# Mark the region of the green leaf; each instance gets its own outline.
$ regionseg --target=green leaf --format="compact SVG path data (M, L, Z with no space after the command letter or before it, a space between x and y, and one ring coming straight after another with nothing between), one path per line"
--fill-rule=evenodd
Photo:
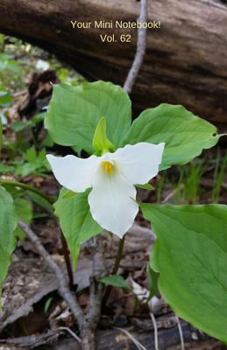
M129 286L127 282L122 276L118 275L109 275L104 277L100 280L103 284L112 286L125 289L129 289Z
M30 202L22 198L16 198L14 201L14 203L17 214L18 217L25 222L25 223L30 224L30 223L32 219L33 213L32 206Z
M46 154L45 149L43 149L39 152L36 151L34 147L30 147L32 148L27 149L25 153L23 153L24 161L25 162L17 164L16 170L16 174L23 177L28 175L32 173L45 173L48 169L49 171L49 166L47 161L46 158Z
M4 163L0 164L0 173L11 173L9 174L13 173L14 175L15 171L15 167L11 165L3 164Z
M147 269L148 281L149 291L150 293L149 298L150 300L153 296L157 296L159 294L158 283L159 273L158 273L152 269L152 265L151 267L149 263Z
M5 91L0 91L0 105L4 105L3 106L10 104L13 100L13 99L9 92Z
M4 188L0 186L0 291L1 293L2 286L7 274L11 261L11 256L16 246L16 241L14 232L16 228L17 224L17 217L13 202L13 200L11 196Z
M3 143L3 137L2 122L0 117L0 154L1 154Z
M30 224L31 221L33 216L33 209L31 204L30 201L17 197L19 198L15 198L14 201L15 208L18 218L25 222L25 223ZM17 227L15 231L15 235L21 240L24 239L25 235L23 230L19 227Z
M44 305L44 313L48 313L49 310L52 303L54 299L51 295L51 297L49 297L46 301Z
M12 123L11 127L13 131L17 133L22 131L31 126L31 121L16 121Z
M96 235L102 231L102 229L93 219L90 213L88 202L87 198L89 191L82 193L74 193L65 189L61 189L59 197L57 201L54 205L55 209L55 214L59 219L61 228L63 232L69 247L72 257L74 268L76 267L79 252L78 247L92 237Z
M0 71L5 71L3 70L16 74L20 74L22 70L17 61L11 59L11 58L8 54L2 53L0 53Z
M31 120L32 126L35 126L40 123L44 121L46 113L44 112L40 112L42 113L39 113L33 116L33 118Z
M12 130L17 133L22 131L28 128L31 128L42 122L43 122L45 114L46 113L40 113L36 115L30 120L26 120L18 121L13 122L11 125Z
M56 143L67 146L74 146L74 149L80 150L83 149L89 153L93 152L92 140L98 123L101 117L105 117L107 125L107 133L111 141L116 147L120 145L125 134L130 126L131 118L131 103L128 96L121 87L105 82L99 81L92 83L86 83L76 86L72 86L64 84L55 86L52 97L45 120L45 126L48 130L52 138Z
M154 205L145 204L141 206L145 218L151 221L153 230L157 236L157 240L154 247L151 263L152 267L155 271L160 273L159 284L160 291L164 298L178 315L206 333L227 343L227 329L226 325L227 315L227 206L221 205L200 205L186 206Z
M139 142L148 142L156 144L164 142L165 146L162 163L159 169L163 170L177 164L185 164L201 154L202 150L213 147L218 141L220 136L217 133L217 129L213 125L189 112L182 106L165 104L161 104L160 106L143 111L141 115L134 121L125 139L124 144L135 144Z
M4 45L5 36L2 34L0 34L0 46ZM2 47L1 48L2 50Z
M32 201L42 208L48 212L52 215L53 213L53 208L49 201L37 193L30 191L26 191L26 194L30 197Z
M135 186L139 188L142 189L152 191L154 191L154 187L149 183L147 183L142 185L138 184Z
M114 151L114 146L109 140L107 137L106 132L106 121L104 117L102 117L99 121L95 131L92 144L95 151L97 155L101 155L105 152L112 151Z

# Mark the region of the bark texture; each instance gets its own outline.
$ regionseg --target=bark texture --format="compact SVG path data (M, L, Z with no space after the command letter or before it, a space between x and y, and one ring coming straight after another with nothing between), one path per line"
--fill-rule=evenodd
M149 20L160 20L161 24L160 29L148 29L147 40L147 51L145 61L132 94L134 105L139 110L165 102L176 104L182 104L194 112L217 124L227 125L227 2L218 0L151 0L149 4ZM0 32L20 37L49 51L56 54L58 58L70 64L90 80L99 79L110 80L116 83L123 84L133 59L136 47L136 29L127 30L115 29L73 29L70 20L77 21L114 20L132 21L136 19L139 13L139 2L135 0L66 0L62 1L58 0L0 0ZM103 43L100 38L100 34L111 34L115 33L118 42L112 43ZM119 38L121 34L132 34L132 42L126 43L120 42Z

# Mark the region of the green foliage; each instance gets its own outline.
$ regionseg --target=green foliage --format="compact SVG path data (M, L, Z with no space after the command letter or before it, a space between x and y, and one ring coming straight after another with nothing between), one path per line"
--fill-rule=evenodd
M4 44L4 35L2 34L0 34L0 51L2 51Z
M45 303L44 308L44 312L47 313L48 313L52 303L54 299L52 296L48 298Z
M101 155L105 152L112 151L114 151L114 146L109 140L107 137L106 132L106 121L104 117L102 117L99 121L96 128L94 135L92 144L95 151L97 155Z
M0 156L1 154L3 142L3 136L2 123L0 118Z
M163 192L167 182L168 177L166 173L167 172L163 172L160 177L156 187L156 201L157 203L161 203L162 197L162 192Z
M32 174L45 175L49 170L49 165L46 159L46 154L44 144L44 140L40 143L39 132L36 131L42 128L37 128L38 124L42 123L44 119L44 112L36 115L32 118L28 120L17 120L11 124L10 123L5 125L5 129L9 132L10 135L15 134L15 140L13 143L10 138L5 138L3 144L4 153L7 160L7 162L2 162L0 165L0 173L12 174L19 176L26 176ZM31 146L31 144L35 144L35 146ZM46 145L49 146L50 142Z
M168 198L168 203L177 204L196 204L201 202L216 203L222 202L225 198L224 190L227 179L227 156L221 154L221 151L218 147L216 156L212 153L204 154L204 156L196 159L184 166L178 166L171 170L162 173L157 183L156 190L156 198L157 203L160 203Z
M17 197L14 200L14 204L18 219L19 219L28 224L30 224L33 216L33 210L31 202L23 198ZM18 226L15 231L16 238L17 236L20 240L24 239L25 236L23 230Z
M182 173L184 185L183 190L183 196L187 204L194 204L198 203L200 191L200 183L202 175L202 166L201 162L198 163L194 163L189 167L185 167L182 169L183 175Z
M150 191L154 191L154 187L149 183L145 183L147 184L140 185L136 185L136 187L141 189Z
M35 127L37 124L41 123L44 119L45 113L42 113L35 115L32 119L28 120L18 120L12 123L11 127L13 131L17 133L29 128Z
M227 332L226 328L227 310L227 300L226 296L227 288L227 276L226 272L227 260L227 207L222 205L181 206L159 205L152 205L146 204L142 206L143 214L147 220L151 221L153 229L157 237L152 256L151 265L154 270L160 273L159 284L160 292L176 313L178 315L206 333L227 343Z
M148 285L149 290L150 294L149 293L149 298L153 298L151 297L156 296L159 294L158 281L159 277L159 273L158 273L152 269L151 263L152 259L152 255L151 253L150 261L147 267Z
M15 208L18 218L24 221L25 223L30 224L33 214L32 206L30 202L31 201L26 200L23 198L21 198L17 197L16 199L15 197L14 204Z
M108 275L110 276L106 276L101 279L100 282L104 283L103 284L112 286L125 289L129 289L129 286L127 282L122 276L118 275Z
M107 128L107 133L111 141L116 147L120 146L122 140L130 125L131 117L131 103L129 98L122 88L113 84L100 81L93 83L85 83L77 86L63 85L55 85L53 95L48 110L45 121L45 125L54 141L59 144L67 146L74 146L74 149L80 150L83 149L89 153L93 152L92 141L96 128L97 124L101 117L106 118Z
M12 96L11 95L8 91L4 91L0 90L0 105L1 107L5 107L10 104L13 100Z
M74 269L76 268L80 245L85 242L92 237L96 235L102 231L102 229L93 219L90 213L89 207L87 199L89 191L82 193L77 193L71 192L65 189L62 189L58 199L54 206L56 215L59 219L61 228L67 241L72 257Z
M67 83L69 80L69 70L66 68L59 68L57 71L57 77L60 81L62 83Z
M22 163L17 165L16 168L16 174L22 176L26 176L33 173L45 173L48 169L49 171L49 166L47 161L46 158L46 153L45 149L43 149L39 152L35 151L35 147L32 147L26 151L23 156L23 161Z
M223 158L222 159L218 153L218 155L215 170L214 174L213 185L212 193L211 195L211 199L213 203L217 203L219 200L220 195L222 186L227 175L227 155Z
M53 215L53 207L48 199L41 195L32 191L28 191L27 189L26 194L32 201L33 202L46 211L52 215Z
M159 203L167 199L168 203L177 204L196 204L200 202L204 203L205 202L217 203L225 199L224 190L227 179L227 157L221 155L219 150L217 157L212 155L213 153L206 154L202 157L196 159L184 166L178 166L166 172L164 172L160 175L155 189L156 193L156 202Z
M4 92L5 91L9 91L15 83L16 86L19 82L22 75L22 69L19 62L13 59L12 55L11 55L7 53L0 53L0 77L1 85L0 90Z
M14 74L18 74L17 75L21 73L21 68L17 61L13 59L12 58L10 55L4 53L0 53L0 71L7 71Z
M219 139L216 128L211 124L204 120L194 115L183 107L166 104L161 104L160 106L143 111L139 117L134 121L124 141L124 144L135 144L139 142L148 142L156 144L158 143L165 142L165 146L163 160L161 166L161 170L166 169L173 165L180 164L185 164L190 161L201 153L203 149L211 148L213 146L217 143Z
M49 172L49 165L46 159L46 153L45 149L40 150L42 151L36 152L35 147L31 147L24 152L20 160L16 160L9 165L7 164L0 164L0 173L16 174L18 176L23 176L23 177L27 176L31 174L45 174L48 170Z
M16 246L15 231L17 224L17 216L12 197L4 188L0 186L0 290L2 289L2 285L6 277L11 260L11 256Z

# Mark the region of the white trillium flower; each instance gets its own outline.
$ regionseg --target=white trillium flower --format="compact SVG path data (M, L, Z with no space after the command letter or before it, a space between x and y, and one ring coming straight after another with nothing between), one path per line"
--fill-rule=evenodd
M84 192L87 188L92 188L88 196L88 201L92 217L101 227L115 234L121 238L131 227L138 212L139 208L136 199L136 190L135 185L144 184L157 175L162 158L164 147L164 143L156 145L148 143L140 143L133 145L126 145L125 147L117 149L114 153L106 153L99 157L93 155L86 159L82 159L72 155L68 155L64 157L56 157L52 155L46 155L57 181L66 188L74 192Z

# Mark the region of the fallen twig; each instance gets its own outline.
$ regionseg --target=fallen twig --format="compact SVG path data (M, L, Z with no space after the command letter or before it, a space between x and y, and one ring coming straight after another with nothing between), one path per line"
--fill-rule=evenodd
M96 259L97 257L97 253L101 253L99 257L103 257L103 252L99 252L99 251L101 247L100 240L96 237L94 237L90 240L92 241L91 248L91 253L93 261L92 270L92 275L90 279L91 281L90 287L89 310L85 318L88 325L88 331L90 331L90 336L94 337L95 336L95 332L99 321L101 312L101 306L103 294L103 290L104 288L103 284L97 281L100 277L100 269L98 268Z
M39 239L30 227L24 222L20 221L19 226L26 234L29 239L35 244L36 248L47 264L52 271L53 271L57 278L58 284L58 289L59 293L66 302L71 310L76 320L77 320L80 331L82 331L84 327L85 319L84 315L81 309L79 304L76 299L73 295L68 286L68 282L65 277L64 273L61 269L55 262L46 250L41 243Z
M60 327L56 330L60 331L64 331L70 334L77 342L81 343L81 339L77 336L78 335L69 328L67 327Z
M158 335L158 330L157 323L155 317L153 313L150 313L150 316L153 324L154 332L154 342L155 350L159 350Z
M33 335L26 336L14 338L0 339L0 344L4 344L11 345L28 348L33 349L37 347L51 343L57 340L59 336L63 331L63 330L55 329L57 330L49 330L45 333L41 334Z
M21 337L4 339L0 339L0 344L4 344L17 346L29 348L33 349L37 347L38 347L52 343L58 339L61 334L61 333L66 332L70 334L78 343L81 343L81 340L70 328L66 327L59 327L59 328L51 330L49 330L45 333L34 335L25 336Z
M118 330L125 334L132 342L136 347L139 350L147 350L133 335L132 336L130 332L124 329L118 327L114 327L114 329Z
M86 319L92 329L95 329L97 324L98 324L100 318L101 308L101 304L103 292L103 284L99 283L94 279L92 280L90 291L90 308L88 313L86 317Z
M179 186L172 191L163 199L161 203L164 204L168 203L170 200L171 199L179 192L184 188L184 184L180 184Z
M179 333L181 345L181 350L185 350L184 337L182 327L179 319L176 315L175 319L176 318L178 330L179 330Z
M140 69L143 63L144 58L146 49L146 33L147 29L145 28L138 29L137 43L137 47L135 57L132 65L125 82L124 85L124 89L127 93L131 93L132 89L133 86L138 75ZM147 0L141 0L140 15L138 19L139 22L146 22L147 18Z

